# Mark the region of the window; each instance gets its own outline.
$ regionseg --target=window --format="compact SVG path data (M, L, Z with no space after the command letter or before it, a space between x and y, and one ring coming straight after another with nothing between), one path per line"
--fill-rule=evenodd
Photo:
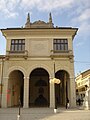
M25 50L25 40L23 39L12 39L11 42L11 50L12 52L16 52L21 51L21 52Z
M68 49L68 40L66 39L54 39L54 50L57 51L67 51Z

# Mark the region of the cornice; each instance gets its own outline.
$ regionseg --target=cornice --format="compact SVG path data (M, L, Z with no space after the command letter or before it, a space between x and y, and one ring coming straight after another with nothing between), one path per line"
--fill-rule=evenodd
M51 28L49 29L35 29L37 28L33 29L32 28L28 29L26 28L20 29L22 28L18 28L16 29L3 29L1 30L4 36L6 37L17 36L15 37L20 36L24 37L31 36L44 36L42 37L49 36L59 36L63 35L66 36L64 35L68 36L72 36L72 37L76 35L77 29L75 28L67 28L59 29L61 28L54 29L56 28L52 29Z

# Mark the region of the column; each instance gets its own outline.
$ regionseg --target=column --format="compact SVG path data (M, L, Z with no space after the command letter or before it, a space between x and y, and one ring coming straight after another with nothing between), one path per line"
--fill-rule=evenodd
M90 89L88 85L86 88L84 101L84 105L85 109L90 110Z
M54 83L50 83L50 108L55 108L55 87ZM54 78L53 77L51 78L50 79L50 80Z
M71 78L70 81L70 107L74 108L75 106L76 108L76 95L75 86L75 82L74 78Z
M24 77L24 106L22 107L27 108L29 107L29 77Z
M88 91L88 99L89 109L90 111L90 78L88 78L88 82L89 86Z
M67 98L66 93L66 72L64 75L64 101L63 99L65 106L66 104L66 96Z
M89 110L87 109L89 109L88 98L88 90L86 90L85 95L85 109Z
M88 94L88 108L90 111L90 89L89 87Z
M3 92L2 97L2 108L7 108L7 96L8 84L8 79L10 78L6 77L3 77L3 89L2 94Z

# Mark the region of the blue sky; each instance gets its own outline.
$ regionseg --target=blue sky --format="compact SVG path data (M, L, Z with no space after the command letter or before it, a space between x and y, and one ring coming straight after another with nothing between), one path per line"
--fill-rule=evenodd
M31 22L33 22L40 19L45 21L48 22L48 16L51 11L52 15L54 26L66 27L75 27L79 28L78 32L73 42L74 53L75 67L75 75L80 72L82 72L88 69L90 69L90 0L77 0L77 3L76 0L0 0L0 29L7 28L21 27L25 24L28 11L31 15ZM0 55L5 54L6 42L4 36L3 38L1 31L0 34Z

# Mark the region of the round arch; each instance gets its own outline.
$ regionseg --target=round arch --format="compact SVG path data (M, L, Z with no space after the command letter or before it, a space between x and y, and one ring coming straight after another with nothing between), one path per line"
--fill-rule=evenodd
M29 76L30 80L29 81L29 106L32 107L30 106L34 107L32 106L41 107L48 107L50 102L49 97L49 74L46 69L42 68L43 67L40 67L33 69Z
M50 78L52 75L52 69L50 69L47 65L43 64L37 65L39 64L36 64L32 66L28 69L27 74L28 77L32 71L37 68L42 68L46 70L48 73Z
M12 71L17 70L21 71L23 73L24 77L26 76L26 72L24 68L20 66L12 66L14 67L10 67L7 72L7 76L9 76L9 75Z
M8 74L9 77L8 82L7 97L7 106L10 107L17 107L19 103L19 98L22 106L23 106L23 102L24 92L24 75L22 71L14 69L15 70L10 71L9 76Z
M56 68L56 72L60 71L64 71L68 73L69 77L70 75L70 69L67 68L69 67L63 66L63 68L59 66Z
M69 101L70 97L70 77L69 73L65 70L61 69L63 70L59 69L55 74L55 77L59 79L60 79L61 83L59 85L55 84L55 91L56 95L55 98L56 96L56 101L58 106L66 106L67 98Z

